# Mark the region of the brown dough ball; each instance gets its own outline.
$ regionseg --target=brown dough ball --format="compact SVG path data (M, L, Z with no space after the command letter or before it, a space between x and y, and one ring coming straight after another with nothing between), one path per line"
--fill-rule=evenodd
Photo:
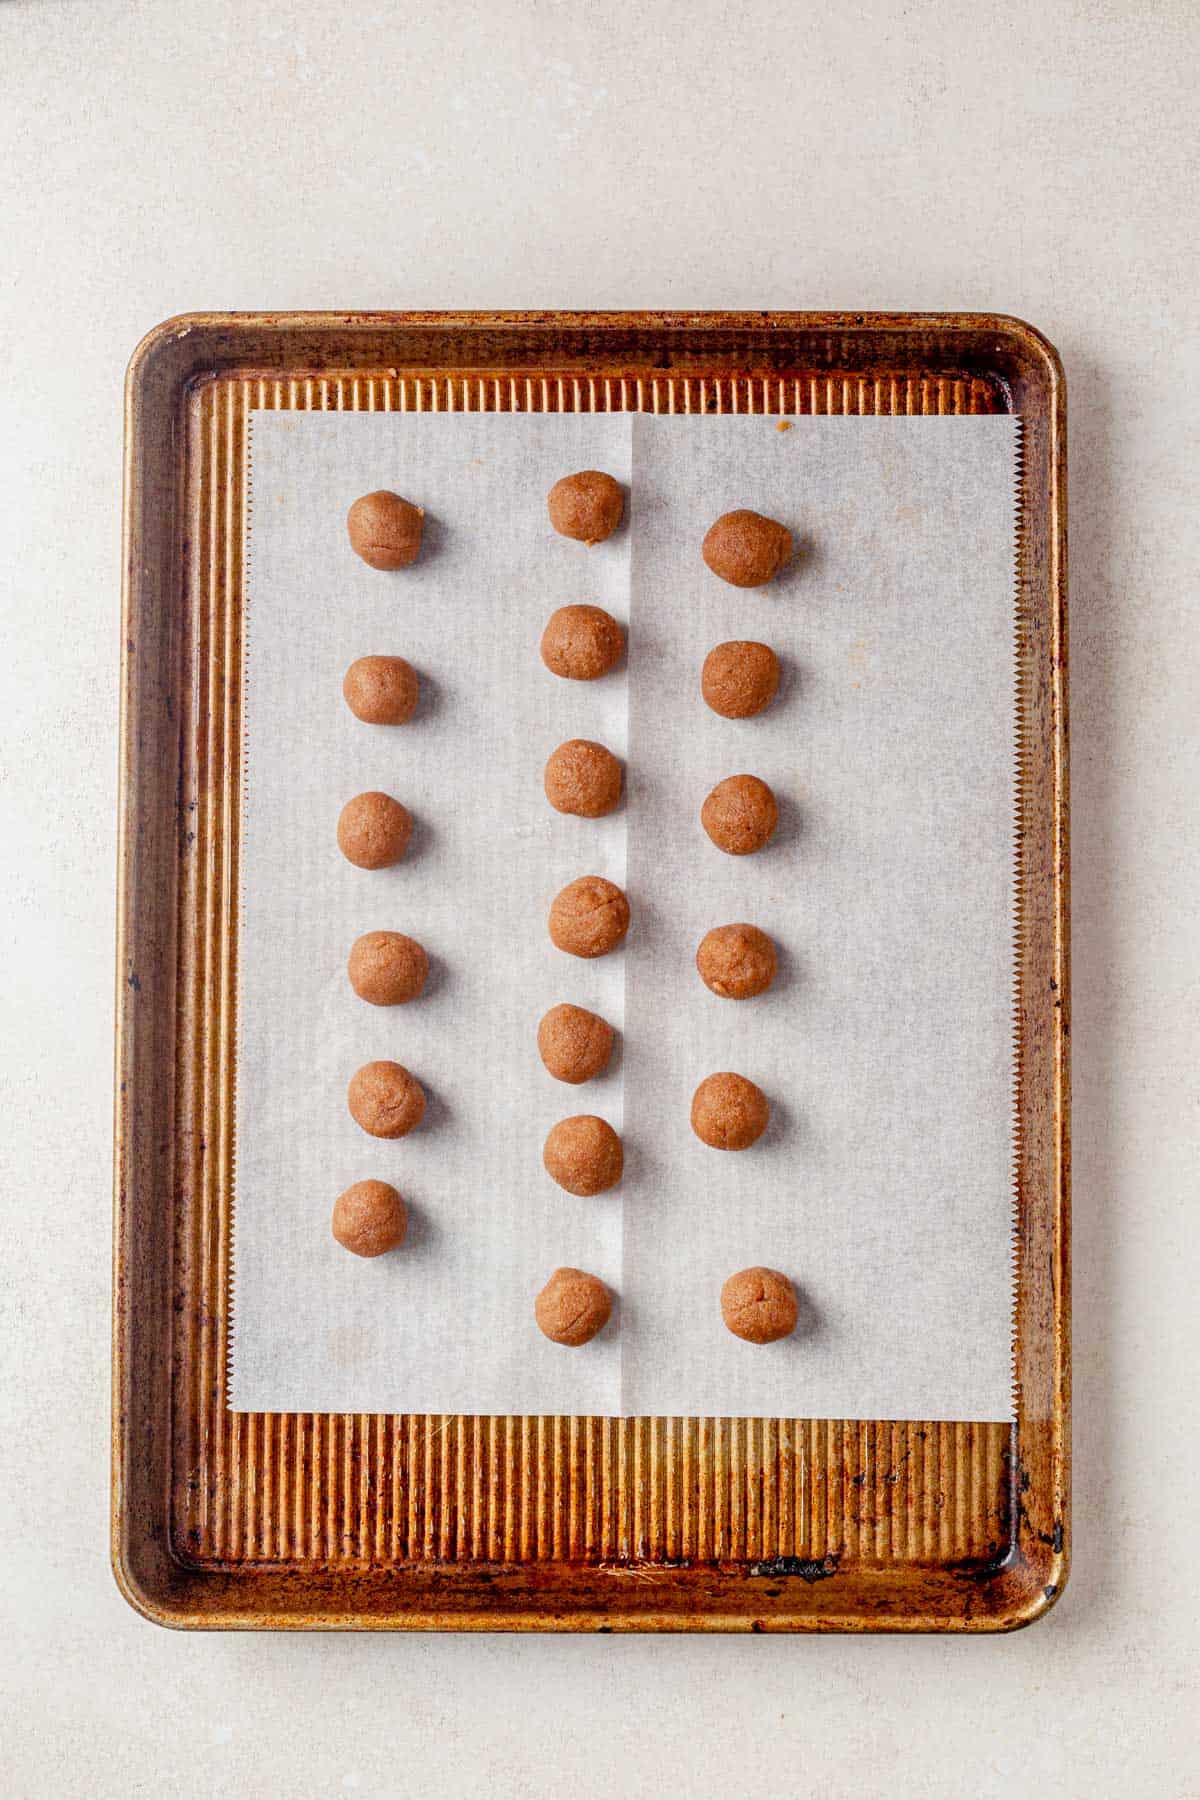
M572 1004L563 1003L552 1007L543 1017L539 1025L537 1039L539 1053L548 1072L559 1081L578 1086L601 1073L607 1066L611 1053L614 1036L613 1028L597 1014Z
M404 1004L418 997L423 990L428 974L428 960L425 950L417 941L400 933L388 931L373 931L362 935L353 943L348 962L349 979L357 995L371 1004L380 1006Z
M703 559L711 571L730 584L740 588L756 588L769 583L792 555L791 533L780 523L748 509L738 509L719 516L706 535L702 547Z
M547 500L550 522L557 533L592 546L608 538L621 522L624 506L623 492L618 482L608 474L593 470L586 470L560 479L551 489Z
M593 958L610 952L625 936L630 922L629 904L623 891L605 878L590 875L576 879L561 890L552 903L549 916L549 934L558 949L582 958Z
M724 779L712 789L701 808L701 823L710 840L720 849L731 855L744 855L754 853L766 845L775 832L778 821L778 808L774 794L768 785L754 775L738 774Z
M760 642L733 640L718 645L706 656L701 675L702 694L709 707L723 717L733 719L753 717L765 710L776 694L780 677L780 667L775 651Z
M377 791L367 791L347 802L338 818L337 838L340 849L350 862L363 869L375 870L390 866L402 859L408 847L412 829L412 817L403 805L387 794Z
M706 1077L696 1089L691 1106L691 1124L696 1135L709 1146L720 1150L741 1151L753 1145L766 1129L770 1115L769 1101L757 1085L737 1073L719 1072Z
M705 985L717 996L737 1000L754 997L770 987L777 970L776 948L768 935L750 923L734 923L714 928L705 935L697 951L696 966Z
M558 812L586 818L596 818L612 812L619 802L622 782L622 764L604 745L590 740L574 739L562 743L548 759L544 773L544 787L547 799Z
M379 1180L369 1179L355 1183L341 1194L335 1202L332 1218L332 1235L346 1249L359 1256L375 1257L402 1245L407 1229L407 1211L403 1199L395 1188Z
M592 680L607 674L619 662L624 650L624 633L619 623L603 609L592 605L577 604L560 607L552 615L542 636L540 649L543 662L552 673L565 679Z
M623 1169L623 1151L621 1139L608 1122L594 1115L577 1115L558 1122L548 1134L543 1151L543 1166L560 1187L576 1196L594 1196L609 1190L620 1181Z
M348 510L347 525L351 546L362 559L375 569L391 571L406 567L415 561L421 548L424 510L390 491L378 490L357 499Z
M539 1328L546 1337L557 1343L575 1347L587 1342L603 1329L611 1314L611 1298L606 1287L597 1277L574 1268L565 1267L556 1269L535 1300L535 1317Z
M376 1060L361 1067L352 1078L348 1091L348 1105L351 1115L364 1131L377 1138L395 1139L405 1136L421 1122L425 1111L425 1095L418 1081L399 1064L389 1060Z
M788 1336L795 1328L798 1317L798 1305L795 1287L786 1275L766 1267L754 1266L731 1275L722 1286L720 1302L723 1321L730 1332L749 1343L766 1344Z
M372 655L359 658L348 668L342 685L346 702L356 717L364 722L377 725L395 725L405 723L412 717L418 702L419 686L417 674L405 659L393 656Z

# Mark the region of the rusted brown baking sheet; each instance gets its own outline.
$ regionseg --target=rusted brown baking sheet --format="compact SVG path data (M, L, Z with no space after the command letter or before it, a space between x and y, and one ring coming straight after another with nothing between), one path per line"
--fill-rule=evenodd
M191 315L159 326L135 352L127 382L117 1040L112 1554L129 1602L155 1621L182 1627L594 1630L996 1630L1035 1620L1063 1589L1069 1556L1069 1088L1065 389L1057 354L1033 328L1002 316L808 313L450 314ZM225 1409L238 844L244 425L250 407L907 414L1017 411L1025 422L1020 542L1018 1058L1014 1113L1017 1154L1016 1423L234 1414Z

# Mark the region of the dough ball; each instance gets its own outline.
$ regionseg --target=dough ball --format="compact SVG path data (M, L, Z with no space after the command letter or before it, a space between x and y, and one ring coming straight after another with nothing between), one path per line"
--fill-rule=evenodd
M575 1005L563 1003L552 1007L543 1017L539 1025L537 1038L539 1054L548 1072L557 1080L574 1085L579 1085L600 1074L608 1065L614 1038L613 1028L599 1015Z
M771 1113L766 1096L755 1084L737 1073L719 1072L706 1077L696 1089L691 1106L691 1124L696 1135L709 1146L720 1150L741 1151L753 1145L766 1129Z
M348 962L349 979L357 995L372 1004L380 1006L404 1004L418 997L423 990L428 974L428 960L425 950L417 941L400 933L388 931L373 931L362 935L353 943Z
M407 1229L407 1210L398 1190L386 1183L372 1178L355 1183L342 1193L335 1202L332 1218L332 1235L346 1249L359 1256L370 1257L381 1255L403 1244Z
M416 710L419 693L418 676L406 660L393 656L372 655L359 658L348 668L343 683L343 693L350 710L363 722L378 725L395 725L407 722Z
M418 1081L402 1066L392 1061L378 1060L366 1064L357 1071L348 1087L348 1104L351 1115L364 1131L377 1138L394 1139L405 1136L421 1122L425 1111L425 1095Z
M618 482L608 474L594 470L586 470L561 478L551 489L547 500L550 522L557 533L591 546L609 537L621 522L624 506L623 492Z
M621 889L602 877L590 875L576 879L561 890L552 903L549 916L549 931L552 942L561 950L582 958L592 958L608 953L625 937L630 921L629 903Z
M781 524L750 510L738 509L719 516L706 535L702 547L703 559L712 572L738 588L756 588L769 583L792 555L791 533Z
M340 849L349 861L360 868L374 870L390 866L402 859L408 847L412 829L412 819L406 808L392 797L379 791L367 791L347 802L339 816L337 838Z
M736 719L753 717L765 710L776 694L780 677L780 666L775 652L768 646L759 642L734 640L720 644L710 651L703 665L701 683L703 697L712 710L725 718Z
M358 498L349 509L347 525L351 546L362 559L375 569L393 571L415 562L421 548L424 510L391 491L379 490Z
M603 1329L611 1314L611 1298L606 1287L597 1277L574 1268L565 1267L556 1269L535 1300L535 1317L539 1328L546 1337L557 1343L569 1346L578 1346L587 1342Z
M623 1169L623 1151L621 1139L608 1122L594 1115L577 1115L558 1122L548 1134L543 1151L543 1165L557 1184L573 1195L594 1196L609 1190L620 1181Z
M696 954L696 966L705 985L717 996L737 1000L753 997L769 989L777 970L776 948L769 936L751 923L733 923L711 929L703 938Z
M577 680L592 680L607 674L619 662L624 650L624 633L619 623L600 607L579 604L561 607L552 614L541 639L541 657L546 667L557 676Z
M562 743L548 759L544 773L544 787L547 799L558 812L586 818L596 818L612 812L619 803L622 781L622 764L604 745L590 740L574 739Z
M778 821L778 806L771 788L757 777L745 773L723 779L710 792L701 809L701 823L710 840L720 849L731 855L744 855L754 853L766 845L775 832Z
M731 1275L722 1286L720 1303L723 1321L730 1332L748 1342L756 1344L770 1343L790 1335L797 1324L798 1306L795 1288L787 1276L770 1268L755 1266Z

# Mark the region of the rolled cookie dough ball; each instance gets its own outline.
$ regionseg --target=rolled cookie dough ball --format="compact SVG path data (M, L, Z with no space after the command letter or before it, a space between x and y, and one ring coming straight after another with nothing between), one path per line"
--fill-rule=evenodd
M412 829L412 817L403 805L387 794L377 791L367 791L347 802L340 813L337 830L338 844L346 858L357 867L374 870L390 866L402 859L408 847Z
M375 569L393 571L415 562L421 548L424 510L391 491L378 490L358 498L349 509L347 525L351 546L362 559Z
M562 743L551 755L544 770L544 790L550 803L558 812L586 818L596 818L612 812L619 802L622 782L621 762L603 745L590 740L574 739Z
M421 1122L425 1111L425 1095L419 1083L405 1068L393 1061L377 1060L362 1066L351 1079L348 1091L348 1105L351 1115L365 1132L377 1138L396 1139L405 1136Z
M776 948L768 935L750 923L734 923L711 929L703 938L696 954L696 966L705 985L717 996L737 1000L756 996L770 987L777 970Z
M714 787L704 802L701 811L701 823L710 840L721 850L733 856L755 853L768 843L778 825L778 806L771 788L757 777L745 773L724 778Z
M792 551L792 535L782 524L748 509L738 509L719 516L706 535L702 547L703 559L711 571L730 584L740 588L756 588L769 583L788 560Z
M537 1040L539 1053L548 1072L559 1081L578 1086L599 1074L607 1067L613 1044L613 1028L599 1015L575 1005L564 1003L552 1007L543 1017L538 1028Z
M405 659L393 656L371 655L358 658L348 669L343 680L343 693L350 710L363 722L379 725L405 724L412 716L418 703L419 687L417 674Z
M594 1115L577 1115L558 1122L548 1134L543 1151L543 1165L557 1184L573 1195L594 1196L609 1190L620 1181L623 1169L623 1151L621 1139L608 1122Z
M535 1300L535 1317L539 1328L546 1337L557 1343L574 1347L587 1342L603 1329L611 1314L611 1298L606 1287L597 1277L574 1268L565 1267L556 1269Z
M609 537L621 522L624 502L621 486L611 475L595 470L586 470L561 478L550 490L547 503L551 525L559 534L592 546Z
M375 1257L403 1244L407 1229L407 1210L398 1190L386 1183L372 1178L355 1183L341 1194L335 1202L332 1218L332 1235L346 1249L359 1256Z
M540 649L543 662L552 673L565 679L592 680L607 674L620 661L624 648L624 633L618 622L603 609L592 605L577 604L560 607L551 616L543 633Z
M770 1343L790 1335L797 1323L798 1305L795 1288L786 1275L766 1267L756 1266L741 1271L729 1277L722 1286L720 1303L723 1321L730 1332L748 1342L756 1344Z
M770 1115L769 1101L756 1084L735 1072L717 1072L705 1078L696 1089L691 1106L691 1124L696 1135L710 1147L727 1151L741 1151L753 1145L766 1129Z
M576 879L561 890L552 902L549 917L549 931L552 942L561 950L582 958L593 958L608 953L625 937L630 921L629 903L623 891L605 878L590 875Z
M734 640L720 644L710 651L704 662L701 678L702 694L709 707L723 717L733 719L753 717L765 710L777 692L780 675L779 659L769 646L755 641Z
M354 942L348 961L348 974L352 986L359 997L377 1006L404 1004L418 997L423 990L428 974L428 960L425 950L417 941L400 933L388 931L373 931L362 935Z

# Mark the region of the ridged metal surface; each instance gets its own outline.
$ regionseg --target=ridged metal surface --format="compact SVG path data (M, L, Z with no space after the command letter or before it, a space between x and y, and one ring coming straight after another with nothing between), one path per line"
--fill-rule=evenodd
M989 1558L1008 1538L1012 1480L1008 1425L839 1421L237 1414L226 1410L233 1142L243 525L249 496L244 434L248 409L624 411L931 415L996 411L992 386L978 380L796 377L424 377L384 372L373 378L215 379L194 390L189 417L184 649L195 716L185 734L180 942L189 947L182 959L173 1363L174 1553L191 1564L279 1563L373 1567L435 1561L645 1563L757 1562L780 1558L879 1566ZM1018 673L1018 730L1024 732L1023 677Z

